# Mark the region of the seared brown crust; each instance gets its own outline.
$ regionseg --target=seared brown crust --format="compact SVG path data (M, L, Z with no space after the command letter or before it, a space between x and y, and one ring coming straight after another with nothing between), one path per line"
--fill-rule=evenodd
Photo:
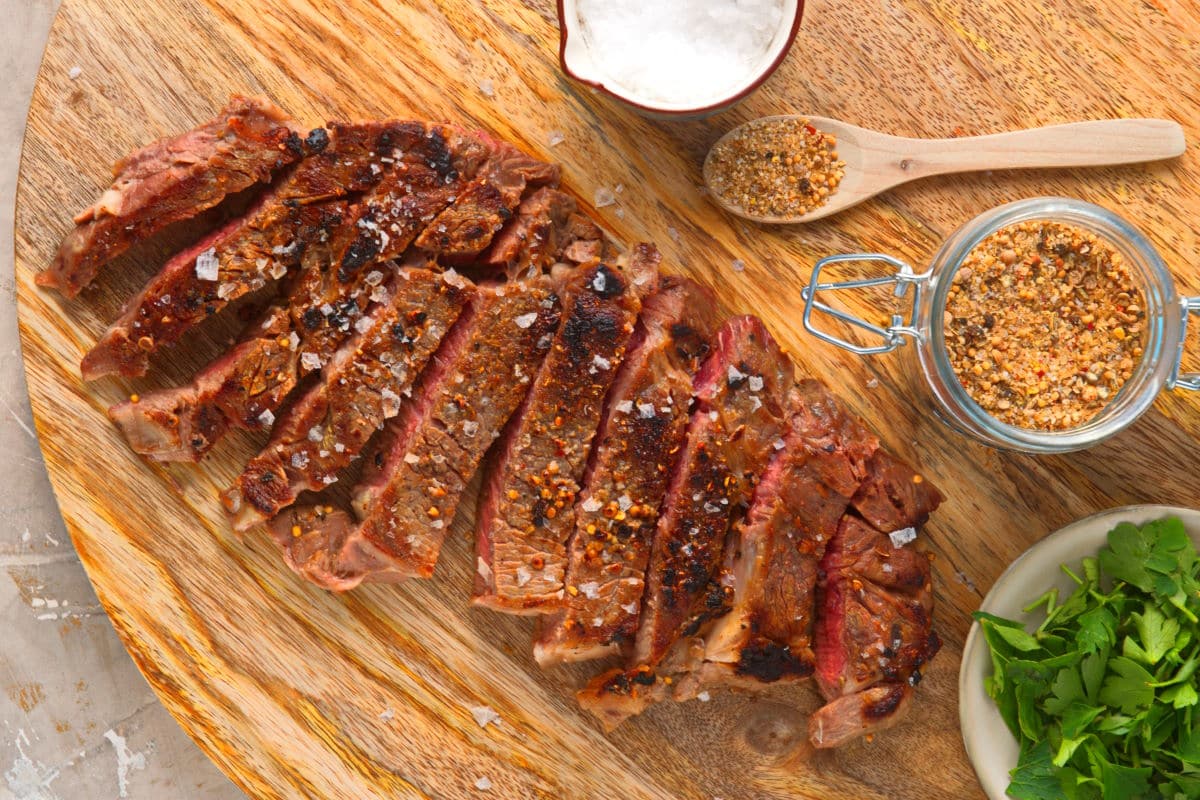
M477 514L477 555L483 567L477 572L474 603L513 613L543 613L562 604L567 539L574 528L574 502L606 396L620 366L641 307L641 298L656 285L659 254L652 246L637 247L625 267L602 263L581 267L564 286L563 321L519 411L513 416L492 459Z
M392 299L376 308L366 317L359 333L342 347L321 372L320 380L291 405L272 430L271 440L259 455L252 459L223 499L237 530L246 530L292 504L303 490L318 490L336 481L337 473L358 457L375 431L400 411L402 397L411 395L411 387L469 298L473 288L460 278L451 282L428 270L400 270L388 288Z
M404 404L398 417L389 420L383 435L366 460L362 481L353 494L358 522L333 509L294 506L269 524L273 537L284 549L286 559L309 579L340 592L365 580L383 582L431 576L441 544L467 483L487 449L525 394L529 379L544 356L559 319L558 298L545 283L539 282L480 287L422 376L412 398Z
M720 586L709 588L721 563L726 534L732 518L749 499L774 450L774 442L782 436L786 399L793 383L793 367L759 319L747 316L730 319L717 335L715 348L696 379L696 402L689 426L686 446L673 474L654 536L645 597L633 657L634 663L654 667L688 628L694 628L718 609L705 609L705 604L720 606Z
M445 263L453 264L474 261L490 244L493 237L512 216L527 187L557 186L560 175L559 167L533 158L505 143L498 143L496 154L477 178L460 193L452 205L442 211L414 242L415 247L434 254Z
M379 152L413 145L425 135L424 123L384 122L355 125L330 123L331 134L326 147L324 138L309 136L322 150L310 153L247 213L197 245L173 257L126 306L124 312L83 360L82 373L87 381L115 372L126 376L145 374L151 353L179 340L183 334L230 302L265 285L298 264L306 247L329 230L320 203L366 189L378 182L383 170L376 162ZM215 280L203 269L215 261Z
M53 263L35 277L39 286L56 288L71 298L92 281L99 269L133 245L148 238L174 222L190 218L220 203L224 198L270 178L273 173L301 157L305 151L289 117L267 98L233 95L224 109L214 118L180 135L156 141L115 163L113 184L96 203L75 216L76 227L65 237Z
M564 597L564 610L553 617L544 617L534 653L540 665L597 658L632 644L636 632L653 529L670 474L684 442L694 374L709 348L714 325L710 317L714 302L710 293L688 280L664 275L659 290L645 301L635 338L605 403L605 410L575 508L575 530L569 541L565 583L578 591Z
M136 405L122 404L109 411L137 452L157 460L199 460L228 428L260 427L264 412L275 413L302 377L319 368L354 331L365 309L387 293L383 286L395 268L377 261L399 256L436 213L447 206L487 158L492 146L478 137L445 126L429 125L423 138L400 154L379 156L386 169L382 180L355 204L326 239L307 247L296 275L289 279L283 298L247 326L241 344L200 371L190 386L150 393ZM450 158L450 171L439 172L428 164Z
M861 516L881 531L890 532L924 523L930 514L944 499L941 493L929 482L907 465L883 450L876 453L869 466L867 476L853 499L852 504Z

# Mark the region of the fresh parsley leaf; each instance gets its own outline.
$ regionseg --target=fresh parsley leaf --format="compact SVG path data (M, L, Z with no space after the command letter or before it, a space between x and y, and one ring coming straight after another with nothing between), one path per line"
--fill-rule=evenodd
M1045 741L1033 743L1027 741L1022 744L1017 766L1010 774L1011 781L1007 790L1008 795L1017 800L1069 800L1064 792L1052 761L1049 743Z
M1110 659L1109 666L1111 670L1105 680L1099 698L1102 703L1111 707L1120 709L1123 713L1130 714L1149 706L1154 700L1153 676L1134 660L1121 656Z
M1149 534L1129 523L1121 523L1108 534L1109 547L1100 552L1099 563L1105 573L1147 592L1152 591L1152 579L1145 565L1151 551L1151 540Z

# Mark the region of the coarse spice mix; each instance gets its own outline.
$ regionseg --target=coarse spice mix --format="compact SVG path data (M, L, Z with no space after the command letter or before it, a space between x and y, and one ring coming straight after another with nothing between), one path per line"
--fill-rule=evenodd
M1107 241L1081 228L1045 219L1018 223L991 234L970 252L955 274L947 296L944 319L946 345L952 369L972 399L990 414L1006 424L1029 429L1064 430L1082 425L1096 415L1130 378L1144 350L1145 310L1142 293L1121 254Z
M727 202L738 207L751 216L789 217L803 215L823 205L836 190L844 175L845 163L838 158L836 137L815 128L806 118L762 118L745 125L738 135L729 137L713 147L708 164L710 186Z

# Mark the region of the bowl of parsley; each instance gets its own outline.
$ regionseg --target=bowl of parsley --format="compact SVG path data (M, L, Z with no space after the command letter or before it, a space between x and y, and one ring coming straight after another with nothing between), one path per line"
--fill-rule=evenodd
M1074 523L1046 537L1011 564L986 596L966 641L960 673L960 718L966 749L987 795L994 800L1133 800L1137 798L1200 799L1200 621L1200 511L1162 506L1136 506L1109 510Z

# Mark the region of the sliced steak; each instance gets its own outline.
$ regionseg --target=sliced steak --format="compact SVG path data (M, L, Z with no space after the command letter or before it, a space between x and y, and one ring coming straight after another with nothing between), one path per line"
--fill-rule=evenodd
M354 331L367 307L387 295L384 283L394 270L378 261L401 255L423 227L461 191L493 150L488 141L446 126L429 125L425 136L406 149L379 158L386 168L381 181L351 208L344 222L305 251L300 267L277 304L247 326L242 343L204 368L189 386L152 393L136 404L120 404L109 411L137 452L157 460L199 460L228 428L259 427L265 411L269 419L303 376L321 367ZM449 153L450 170L440 172L428 164L441 164Z
M598 658L631 645L636 631L652 535L669 476L685 440L693 377L708 350L715 325L711 315L715 302L710 292L687 280L665 275L658 290L645 301L635 336L606 401L603 417L575 507L575 530L569 541L565 584L578 590L564 596L564 610L545 619L533 653L541 666Z
M224 198L270 178L272 174L305 154L303 144L287 114L265 97L246 98L235 94L216 117L181 135L160 139L114 164L112 185L95 204L74 217L76 227L66 236L52 265L36 276L38 286L57 288L71 298L92 281L100 268L136 244L147 239L170 224L190 218L220 203Z
M755 490L754 500L745 520L736 526L727 559L733 592L732 611L715 622L706 637L705 664L699 683L769 683L802 679L814 673L815 658L812 643L816 606L816 590L820 561L866 471L879 441L843 408L824 385L814 380L801 381L791 398L789 432L776 446L781 449Z
M928 481L906 464L885 451L879 450L868 466L868 474L852 501L852 505L865 520L881 531L888 532L921 525L943 500L941 493Z
M389 421L380 440L366 460L362 481L353 494L357 520L328 506L293 507L271 521L270 528L290 566L306 578L333 590L346 590L363 581L392 582L415 576L429 577L465 487L491 443L519 404L549 345L560 318L558 297L545 281L480 286L421 377L412 398L403 403L399 415Z
M824 575L820 611L816 627L817 683L829 703L809 719L810 738L816 747L830 747L895 721L913 687L921 680L920 668L940 649L940 641L932 628L933 601L930 564L926 556L912 547L895 547L889 537L854 515L845 516L820 565Z
M441 212L414 242L415 247L434 254L445 264L472 263L491 243L493 237L512 216L527 188L558 185L560 167L532 158L506 143L498 143L495 157L490 160L479 176L460 193L452 205Z
M496 236L481 260L483 264L504 270L510 278L536 275L551 265L562 253L568 241L586 241L583 236L598 240L603 236L593 222L589 228L578 224L575 213L577 205L574 199L564 193L549 187L542 187L531 194L520 204L515 216ZM579 247L573 247L572 253L576 253Z
M426 135L424 123L384 122L351 125L330 122L331 135L319 128L305 141L310 153L260 199L250 211L191 248L173 257L126 306L122 314L83 360L82 371L86 381L114 373L130 376L145 374L151 353L179 340L187 331L237 298L262 287L298 264L307 246L317 238L320 203L366 189L378 182L383 171L378 161L379 153L412 146ZM453 169L449 159L444 160L448 171Z
M374 308L357 327L361 331L340 348L321 372L320 379L289 407L272 430L272 438L260 454L250 461L223 499L237 530L245 530L271 517L294 502L302 491L321 489L337 480L337 473L359 457L371 436L389 419L399 414L403 396L411 396L414 382L469 299L474 287L459 276L448 280L429 270L403 269L395 277L390 286L391 300Z
M579 268L564 285L562 323L519 411L512 417L490 462L476 520L476 550L480 566L476 576L474 603L512 613L545 613L563 602L567 539L574 530L574 505L592 441L600 421L605 398L617 374L639 314L643 297L656 286L660 255L652 245L638 245L624 267L602 262ZM565 589L577 594L578 586Z
M749 315L728 320L717 335L713 350L694 382L696 399L683 452L671 477L654 536L641 617L633 655L635 664L654 667L681 636L692 636L707 617L727 609L721 599L729 594L717 579L730 522L743 510L775 450L774 444L784 433L787 397L792 387L794 368L760 320Z

